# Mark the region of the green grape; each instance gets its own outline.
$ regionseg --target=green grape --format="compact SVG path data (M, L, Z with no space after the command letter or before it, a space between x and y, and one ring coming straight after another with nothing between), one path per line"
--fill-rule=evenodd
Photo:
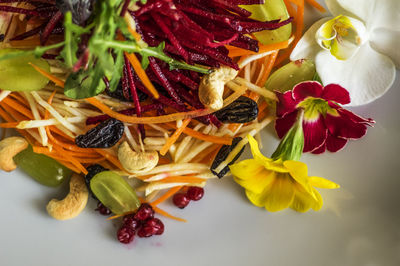
M91 179L90 183L90 187L95 196L107 207L115 214L122 214L136 210L140 206L140 202L138 198L134 189L120 176L114 172L110 171L104 171L97 174Z
M310 60L301 59L301 60L293 61L283 66L277 70L270 76L265 85L268 90L284 92L290 90L297 84L304 81L313 80L316 75L316 71L315 64Z
M55 160L45 155L41 154L34 153L32 148L31 146L19 153L15 156L13 158L17 166L38 182L42 184L47 186L54 187L59 186L64 180L69 178L72 174L72 171L59 163Z
M266 0L264 4L260 5L242 5L241 7L253 13L250 17L256 20L263 21L279 19L284 20L288 19L290 17L283 0ZM288 40L290 37L292 32L292 28L291 23L275 30L267 30L255 33L254 34L259 41L264 44L268 44L280 42Z
M25 55L27 56L16 57L0 61L0 89L4 90L17 91L33 91L42 89L47 84L49 80L45 77L36 71L29 63L31 63L47 71L50 71L50 67L46 60L37 58L33 55ZM17 49L0 49L0 56L9 53L17 52Z

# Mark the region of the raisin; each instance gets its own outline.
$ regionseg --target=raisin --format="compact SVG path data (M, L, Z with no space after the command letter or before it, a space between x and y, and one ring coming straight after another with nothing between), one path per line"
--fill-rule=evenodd
M120 81L115 91L111 91L107 89L105 91L107 95L113 98L123 101L127 102L131 102L133 101L130 90L128 90L128 97L125 97L122 86L122 82ZM141 102L147 99L148 97L146 94L139 90L137 90L138 97L140 102Z
M78 147L85 148L108 148L113 146L120 140L123 135L124 131L124 126L122 122L113 118L111 118L102 122L95 127L89 130L86 134L77 136L75 139L75 142Z
M223 123L247 123L252 121L256 119L258 115L258 107L257 103L253 100L244 96L238 97L238 99L219 111L215 112L216 117Z
M89 192L95 200L97 198L93 193L91 190L90 185L90 180L97 174L104 171L108 171L109 170L105 168L98 164L95 164L88 167L87 168L88 173L89 174L85 175L84 181L85 179L85 183Z
M233 139L232 145L226 145L222 146L212 164L211 168L211 172L219 178L222 178L229 170L229 165L233 164L240 156L244 150L244 146L236 156L235 156L233 160L218 173L214 171L228 156L230 153L242 139L241 137L237 137Z

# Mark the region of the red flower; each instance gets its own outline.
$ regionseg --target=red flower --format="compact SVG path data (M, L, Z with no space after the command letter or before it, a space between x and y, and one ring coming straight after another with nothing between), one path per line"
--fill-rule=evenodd
M350 103L350 97L348 91L342 87L336 84L330 84L324 87L319 82L313 81L308 81L297 84L291 91L283 93L276 92L280 103L277 104L277 119L275 125L276 132L281 139L296 121L298 109L304 109L303 127L304 135L304 152L311 152L317 154L322 153L327 149L328 151L335 152L343 148L349 139L358 139L365 135L367 131L367 126L371 126L375 121L371 119L365 119L341 107L339 104L346 104Z

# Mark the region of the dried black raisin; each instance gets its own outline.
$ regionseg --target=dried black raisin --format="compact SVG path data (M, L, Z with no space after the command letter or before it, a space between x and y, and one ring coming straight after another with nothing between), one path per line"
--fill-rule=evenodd
M122 122L113 118L111 118L102 122L95 127L89 130L86 134L77 136L75 139L75 142L78 147L85 148L108 148L113 146L120 140L123 135L124 131L124 126Z
M243 138L237 137L233 139L232 144L233 145L226 145L222 146L212 164L211 168L211 172L219 178L222 178L228 171L229 173L229 165L233 164L240 156L244 150L244 146L239 152L230 163L226 166L218 173L214 171L228 156L230 153L237 145L242 139Z
M253 100L244 96L238 97L238 99L219 111L215 112L216 117L223 123L247 123L252 121L256 119L258 115L258 107L257 103Z
M85 182L88 190L94 199L98 199L97 198L93 193L91 190L90 185L90 180L97 174L104 171L108 171L108 169L107 169L102 166L98 164L95 164L88 167L87 168L88 174L86 174L85 178Z

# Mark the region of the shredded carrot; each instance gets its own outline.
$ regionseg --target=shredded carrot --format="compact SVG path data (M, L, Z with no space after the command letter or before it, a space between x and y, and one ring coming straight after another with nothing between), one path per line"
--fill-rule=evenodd
M207 165L211 165L220 149L221 149L222 145L214 145L210 147L202 152L198 158L196 158L196 162L199 162Z
M269 56L265 65L264 73L263 73L261 78L257 84L256 85L261 87L264 86L270 74L275 63L276 59L278 55L278 51L276 51Z
M287 48L289 44L289 40L285 40L287 41L278 42L278 43L269 44L263 45L265 44L259 44L259 52L254 52L249 50L245 50L245 49L228 46L229 52L229 56L232 57L242 56L263 53L271 51L283 49Z
M119 113L112 110L107 106L102 103L98 100L95 97L85 99L87 102L101 110L104 113L123 122L135 124L149 124L153 123L153 124L170 122L182 119L191 118L207 115L213 112L212 110L208 109L203 109L185 112L175 113L172 114L153 117L137 117L124 115Z
M183 119L182 125L178 128L176 130L167 140L166 142L160 151L160 154L164 156L168 151L173 144L175 143L186 127L187 127L191 120L192 119L188 118L184 120Z
M128 18L126 17L124 17L124 19L128 27L128 29L131 34L135 39L136 41L140 41L141 39L141 38L140 34L137 33L135 29L131 27L131 23L130 23Z
M9 94L9 96L20 102L22 104L26 106L30 106L29 105L25 98L24 98L18 94L16 93L13 93Z
M26 117L30 119L34 119L31 110L22 105L16 101L8 97L4 99L3 100L2 102L6 104L10 107L22 114Z
M137 74L144 85L154 97L154 98L158 99L159 98L159 94L152 83L148 77L146 73L142 67L141 64L135 55L136 54L130 53L132 54L126 53L125 54L128 59L136 73Z
M161 203L163 202L172 196L179 191L182 187L183 186L176 186L178 187L173 187L170 189L160 197L156 200L150 203L152 206L156 206Z
M187 127L183 130L183 133L190 136L201 140L210 142L214 143L219 144L231 145L233 139L230 137L222 137L205 134L197 131ZM166 123L164 124L170 128L175 128L176 130L176 124L172 123Z
M37 66L32 63L29 63L35 70L52 81L58 86L64 88L64 81L63 81L57 77L49 73L43 69Z
M268 105L267 102L263 101L265 102L263 102L259 105L259 109L258 120L262 120L268 115L268 111L267 109Z
M157 182L168 183L201 183L205 181L206 181L206 179L193 176L170 176L163 179L157 181Z
M176 217L163 210L158 207L154 206L152 206L155 212L168 218L178 221L183 222L187 222L187 220L182 218Z
M290 2L295 4L297 7L296 15L294 17L294 22L293 22L295 26L294 40L291 45L291 48L287 49L284 50L279 56L276 60L275 65L275 66L279 66L280 65L288 59L295 46L296 46L302 35L302 34L304 27L304 0L289 0L284 3L288 6L290 6Z
M326 10L324 7L314 0L305 0L306 2L315 8L319 11L323 13L327 11Z
M126 171L122 166L118 159L116 157L101 149L94 149L96 152L100 154L104 157L111 163L118 168L123 171Z
M0 128L16 128L18 126L19 122L8 122L4 123L0 123Z

